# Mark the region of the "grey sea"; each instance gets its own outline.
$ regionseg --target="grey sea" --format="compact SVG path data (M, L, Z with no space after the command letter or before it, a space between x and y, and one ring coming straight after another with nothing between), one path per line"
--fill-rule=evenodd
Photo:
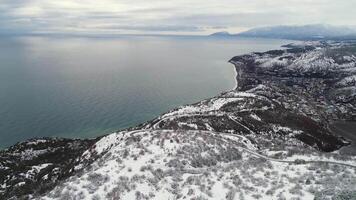
M284 40L231 38L191 37L123 36L112 38L78 37L35 37L0 37L0 148L4 148L29 138L38 137L56 137L87 138L97 136L139 124L181 105L193 103L231 89L235 86L235 74L233 66L228 63L229 59L236 55L257 51L264 51L272 49L278 49L282 45L291 42Z

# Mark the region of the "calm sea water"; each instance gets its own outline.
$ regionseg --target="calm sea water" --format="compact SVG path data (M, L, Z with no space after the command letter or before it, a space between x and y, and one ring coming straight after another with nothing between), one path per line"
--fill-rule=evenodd
M0 149L26 139L36 137L50 136L83 138L96 136L139 124L173 108L181 105L195 102L233 88L235 84L233 66L227 62L233 56L254 51L262 51L279 48L290 41L262 39L214 39L206 37L130 37L106 38L31 37L0 38Z

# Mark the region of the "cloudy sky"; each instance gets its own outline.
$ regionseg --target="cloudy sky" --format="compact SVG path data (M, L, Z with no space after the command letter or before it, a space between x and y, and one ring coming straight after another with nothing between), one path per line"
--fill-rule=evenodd
M135 33L190 34L207 34L212 32L221 31L239 32L254 27L277 25L317 24L322 23L334 25L343 25L356 26L356 19L356 0L0 0L0 32L5 33L103 33Z

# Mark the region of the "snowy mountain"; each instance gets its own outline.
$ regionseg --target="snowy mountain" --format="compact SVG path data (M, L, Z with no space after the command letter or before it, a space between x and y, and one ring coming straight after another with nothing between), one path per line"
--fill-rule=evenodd
M306 25L304 26L282 26L268 27L256 28L237 34L237 36L252 37L263 37L272 38L293 39L299 39L306 40L310 39L337 38L356 38L356 29L348 27L342 26L320 25Z
M41 199L286 199L352 199L356 197L356 153L342 153L342 148L350 144L348 140L339 136L329 126L335 120L356 121L356 45L348 42L302 42L297 44L286 45L285 49L251 53L234 57L230 61L236 68L238 84L235 89L191 105L182 106L141 125L114 133L92 140L35 139L18 144L6 150L0 152L0 199L18 198Z

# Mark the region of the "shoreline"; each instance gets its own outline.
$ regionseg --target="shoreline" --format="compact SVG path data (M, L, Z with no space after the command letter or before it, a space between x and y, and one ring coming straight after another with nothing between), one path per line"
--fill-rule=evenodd
M77 184L81 181L87 183L87 177L95 177L110 174L116 181L123 175L134 178L137 174L157 172L156 168L162 170L170 170L184 175L193 171L204 169L208 172L214 169L225 174L226 170L220 168L227 163L231 164L232 171L246 171L243 167L253 168L258 172L273 168L277 178L285 177L285 171L294 171L290 166L315 177L318 182L332 170L341 177L350 167L355 168L355 154L344 154L344 146L348 145L347 141L329 129L328 113L319 112L317 106L322 104L308 94L314 94L312 90L307 94L303 95L306 89L325 89L319 85L307 86L316 82L309 77L299 73L304 84L300 86L297 78L289 77L292 85L285 83L278 73L288 76L283 70L275 72L272 68L262 68L263 72L254 70L260 67L261 58L270 61L286 54L287 50L273 50L268 52L244 54L230 59L228 63L233 64L235 73L235 88L196 103L181 106L159 115L153 119L127 129L123 129L89 140L55 139L56 138L26 140L4 150L0 150L0 177L12 177L2 180L6 188L4 195L43 195L62 194L56 191L71 191L75 197L81 191L90 191L85 187L67 187L61 183ZM298 182L301 188L307 191L311 181L306 185L305 175L300 174L300 182L290 175L289 183ZM290 53L288 58L297 60L303 53ZM47 190L37 191L41 184L47 185ZM25 194L17 192L26 187L31 189ZM109 180L101 182L109 187L114 185ZM92 183L90 188L94 187L93 193L101 186ZM268 175L264 175L266 183L274 179ZM108 166L112 166L109 171L102 171ZM329 182L324 182L325 188L329 188ZM353 187L354 183L348 183L347 187ZM337 113L331 113L342 119ZM24 177L20 174L32 174ZM347 134L351 134L352 126ZM270 166L262 166L268 162ZM256 160L262 164L256 165ZM170 181L170 175L165 179ZM146 176L142 179L149 181ZM321 170L316 171L313 166ZM257 186L253 180L252 185Z
M236 65L234 63L230 62L230 61L229 59L228 63L232 64L234 69L233 72L234 70L235 77L234 75L235 79L234 77L235 86L230 90L226 91L226 92L234 90L236 90L238 86L238 81L237 76L238 78L238 73L236 67Z
M86 138L76 137L37 137L31 138L21 141L19 141L14 144L4 148L0 148L0 152L3 151L20 144L31 140L42 139L50 139L54 140L59 139L80 140L96 140L99 138L105 137L105 136L122 131L135 129L141 125L141 124L145 124L150 122L157 118L158 116L158 118L162 116L167 113L169 113L182 107L197 104L202 101L211 99L215 97L219 97L220 95L234 91L239 91L239 82L238 80L242 78L242 74L243 72L242 68L238 64L244 65L242 64L244 63L239 63L233 60L234 58L239 56L235 56L226 62L233 66L234 76L233 74L235 85L232 89L227 89L229 90L222 91L218 94L212 97L207 98L195 103L193 103L177 106L177 107L160 114L156 117L152 119L150 119L142 123L135 125L131 127L120 129L114 132L100 134L99 136L90 137ZM272 51L276 51L289 49L287 48L283 47L287 45L283 45L279 47L281 48L269 50L267 52ZM249 54L253 54L255 52L251 52L247 54L238 55L240 56L249 55ZM344 136L341 134L336 134L342 136ZM296 48L292 46L291 48Z
M235 79L235 85L233 89L231 90L237 90L238 88L238 78L239 74L237 70L237 65L231 61L231 59L227 62L233 65L235 76L234 75Z

